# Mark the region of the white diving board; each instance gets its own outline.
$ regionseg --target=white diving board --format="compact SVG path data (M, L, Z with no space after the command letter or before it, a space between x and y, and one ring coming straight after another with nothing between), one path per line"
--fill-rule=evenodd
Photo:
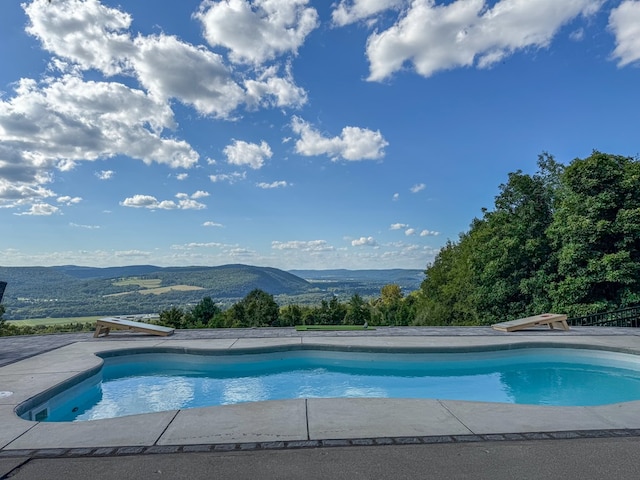
M539 326L549 326L550 329L554 329L569 330L569 326L567 322L567 315L548 313L538 315L500 323L493 324L491 328L506 332L511 332Z
M102 336L107 336L111 330L129 330L137 332L163 336L167 336L174 333L174 329L162 326L128 320L124 319L110 317L108 318L103 318L96 321L96 329L94 334L94 338Z

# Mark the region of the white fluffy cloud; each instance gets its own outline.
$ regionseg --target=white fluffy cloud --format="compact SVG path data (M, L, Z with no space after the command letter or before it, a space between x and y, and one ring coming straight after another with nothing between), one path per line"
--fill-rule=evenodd
M40 1L35 1L24 7L30 21L27 31L41 41L45 49L63 60L53 62L60 68L87 70L94 68L108 76L119 74L135 76L150 93L163 102L174 98L197 109L201 113L223 118L244 102L245 92L232 78L232 72L225 66L221 56L201 47L191 45L172 36L163 34L152 36L137 35L134 39L129 32L131 16L119 10L104 6L96 0L69 0L50 4Z
M395 223L390 225L390 230L404 230L405 236L410 236L419 235L420 237L433 236L438 236L440 232L432 231L425 229L418 231L418 229L412 227L408 224L402 223Z
M57 202L64 205L68 206L79 203L83 200L82 199L81 197L62 196L57 198Z
M609 19L609 27L615 35L616 43L616 47L613 53L613 57L617 59L620 67L636 62L640 60L640 1L636 0L625 0L617 7L612 10Z
M419 183L421 184L417 184L411 187L410 190L413 193L417 193L424 190L426 187L427 186L423 183Z
M117 155L189 169L198 162L199 156L187 142L166 135L166 131L176 127L170 102L176 100L195 109L198 113L227 120L241 106L297 107L306 103L306 92L295 84L289 67L285 65L283 76L275 65L255 71L235 72L220 55L203 46L193 45L167 34L143 35L132 32L132 17L122 10L104 5L97 0L76 0L54 1L34 0L22 5L29 20L25 29L52 55L49 72L52 76L39 81L24 79L17 82L14 96L0 99L0 204L17 206L17 199L41 203L41 199L54 194L43 186L51 182L53 169L63 172L73 169L78 162L109 158ZM315 24L317 14L302 1L286 2L266 0L255 2L253 13L264 34L265 55L295 51ZM100 72L109 80L87 82L82 75L89 70ZM113 176L113 170L104 170L96 175L105 181ZM200 13L217 8L212 2L204 3ZM120 78L138 79L140 88L134 86L135 81L120 82ZM224 5L231 7L242 2L232 1Z
M259 64L287 53L295 54L309 33L318 26L318 15L315 9L307 6L309 0L255 0L251 2L244 0L224 0L218 1L204 0L194 17L202 22L205 37L211 46L222 46L229 49L229 57L233 62Z
M393 8L398 8L405 3L405 0L341 0L332 12L332 21L337 26L342 26L356 22L365 19L369 18L385 10Z
M135 53L130 60L135 69L135 73L144 87L157 97L165 101L175 98L204 114L225 118L244 101L245 91L232 79L232 72L225 66L221 56L208 50L185 43L173 36L160 35L149 37L141 36L135 39Z
M210 194L210 193L205 191L199 190L192 194L191 197L193 199L205 198L211 195ZM182 196L186 196L186 194L178 194Z
M326 137L316 130L307 122L298 117L294 117L292 121L292 130L301 137L295 142L295 149L297 153L307 156L326 155L335 161L341 158L350 161L377 159L381 158L385 155L384 148L389 145L380 132L362 128L349 126L343 128L340 136L332 137Z
M352 246L377 246L378 244L374 237L368 236L370 237L361 237L357 239L352 240L351 243Z
M119 204L122 206L136 208L145 208L153 210L200 210L206 208L204 204L197 202L194 198L200 198L197 191L196 193L190 196L183 193L176 194L177 202L172 200L167 200L159 201L155 196L137 194L132 197L128 197Z
M210 181L214 183L222 182L226 182L230 184L236 183L238 181L242 180L246 178L246 172L234 172L229 174L215 174L209 176Z
M30 21L26 31L39 39L46 50L85 69L95 68L111 75L119 73L128 68L127 58L133 53L133 45L128 30L132 20L131 16L119 10L104 6L97 0L68 0L52 2L34 1L23 6Z
M293 107L298 108L304 105L307 101L307 92L302 88L295 84L291 70L291 68L288 64L285 70L285 75L281 77L278 76L279 71L276 66L272 66L263 70L257 75L256 79L247 79L244 84L247 95L246 101L249 106L256 106L261 105L273 107Z
M285 181L276 181L269 183L263 182L257 183L258 188L267 189L283 188L289 186L289 184Z
M33 203L28 211L19 213L15 213L15 215L20 215L43 216L49 216L59 212L59 208L55 206L49 204L43 203Z
M393 223L395 224L391 224L390 229L393 230L400 230L408 227L409 225L402 223Z
M285 242L275 241L272 242L272 249L281 250L297 250L307 252L323 252L336 250L326 240L313 240L311 241L289 241Z
M12 206L35 202L37 203L44 199L55 196L54 192L39 185L34 186L25 184L21 182L11 182L1 178L2 163L0 160L0 208L4 205ZM42 184L48 181L45 177L38 179Z
M63 171L71 169L76 162L124 155L150 163L163 163L173 167L189 168L197 162L199 156L186 142L163 136L163 129L174 125L173 115L168 105L155 101L143 92L118 83L85 81L75 76L68 75L58 79L52 79L39 83L34 80L22 79L17 85L14 97L0 103L0 200L11 200L17 190L25 191L25 186L35 191L52 179L50 173L54 168ZM113 174L106 171L100 174L100 178L109 178Z
M538 48L547 46L560 27L580 15L590 15L600 8L603 0L501 0L489 7L485 0L456 0L452 2L436 4L435 0L414 0L409 8L395 24L386 30L372 34L367 41L367 54L370 65L369 81L383 81L410 61L418 74L427 77L438 71L461 67L475 66L485 69L518 50L530 47Z
M238 166L247 166L253 169L259 169L264 165L265 159L271 158L272 154L270 146L263 140L259 145L239 140L234 140L233 143L225 147L223 151L227 158L227 163Z
M161 137L162 128L174 126L173 115L167 105L155 101L139 90L131 89L121 84L106 82L87 82L72 75L40 84L33 80L22 79L16 89L16 96L6 101L0 101L0 137L6 148L16 151L16 159L38 167L55 164L61 161L93 160L102 157L108 157L121 153L150 162L166 163L172 166L191 167L197 160L198 156L186 143Z
M202 226L209 227L223 227L223 224L211 221L205 221L202 225Z
M115 172L111 170L103 170L95 173L96 177L97 177L101 180L108 180L112 178L115 174Z

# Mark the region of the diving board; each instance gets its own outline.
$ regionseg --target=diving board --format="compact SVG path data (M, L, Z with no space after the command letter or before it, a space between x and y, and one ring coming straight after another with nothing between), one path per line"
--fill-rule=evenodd
M102 336L107 336L111 330L129 330L137 332L163 336L167 336L174 333L174 329L157 325L123 319L119 318L110 317L108 318L103 318L96 321L96 329L94 334L94 338Z
M500 323L493 324L491 328L506 332L511 332L539 326L549 326L550 329L554 329L569 330L569 326L567 322L567 315L548 313L538 315Z

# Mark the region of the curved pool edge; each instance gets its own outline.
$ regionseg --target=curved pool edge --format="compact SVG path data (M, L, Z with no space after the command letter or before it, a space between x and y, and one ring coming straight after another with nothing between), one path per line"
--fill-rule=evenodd
M0 368L1 391L16 386L14 395L0 399L0 421L4 427L0 433L0 448L6 451L32 449L247 443L256 442L295 442L348 439L453 435L483 435L565 431L600 431L640 429L640 401L594 407L552 407L456 401L396 399L302 399L264 402L155 413L88 422L68 423L31 422L17 417L14 412L19 405L75 376L82 375L94 368L98 353L157 348L186 349L201 352L207 350L241 352L250 349L254 352L272 348L310 348L387 350L407 352L411 349L450 351L456 350L522 348L528 346L590 348L640 354L640 346L637 337L531 337L444 337L335 337L251 339L247 338L210 341L140 339L132 346L132 341L81 342Z

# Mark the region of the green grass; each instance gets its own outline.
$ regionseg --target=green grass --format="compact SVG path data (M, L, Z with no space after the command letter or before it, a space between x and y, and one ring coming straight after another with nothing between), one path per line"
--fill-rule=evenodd
M295 327L297 331L339 331L362 330L375 330L375 328L369 327L365 328L364 326L360 325L297 325Z
M89 316L87 317L78 317L56 318L43 318L35 319L13 320L7 320L7 324L13 324L17 326L46 326L63 325L73 323L91 323L105 316Z

